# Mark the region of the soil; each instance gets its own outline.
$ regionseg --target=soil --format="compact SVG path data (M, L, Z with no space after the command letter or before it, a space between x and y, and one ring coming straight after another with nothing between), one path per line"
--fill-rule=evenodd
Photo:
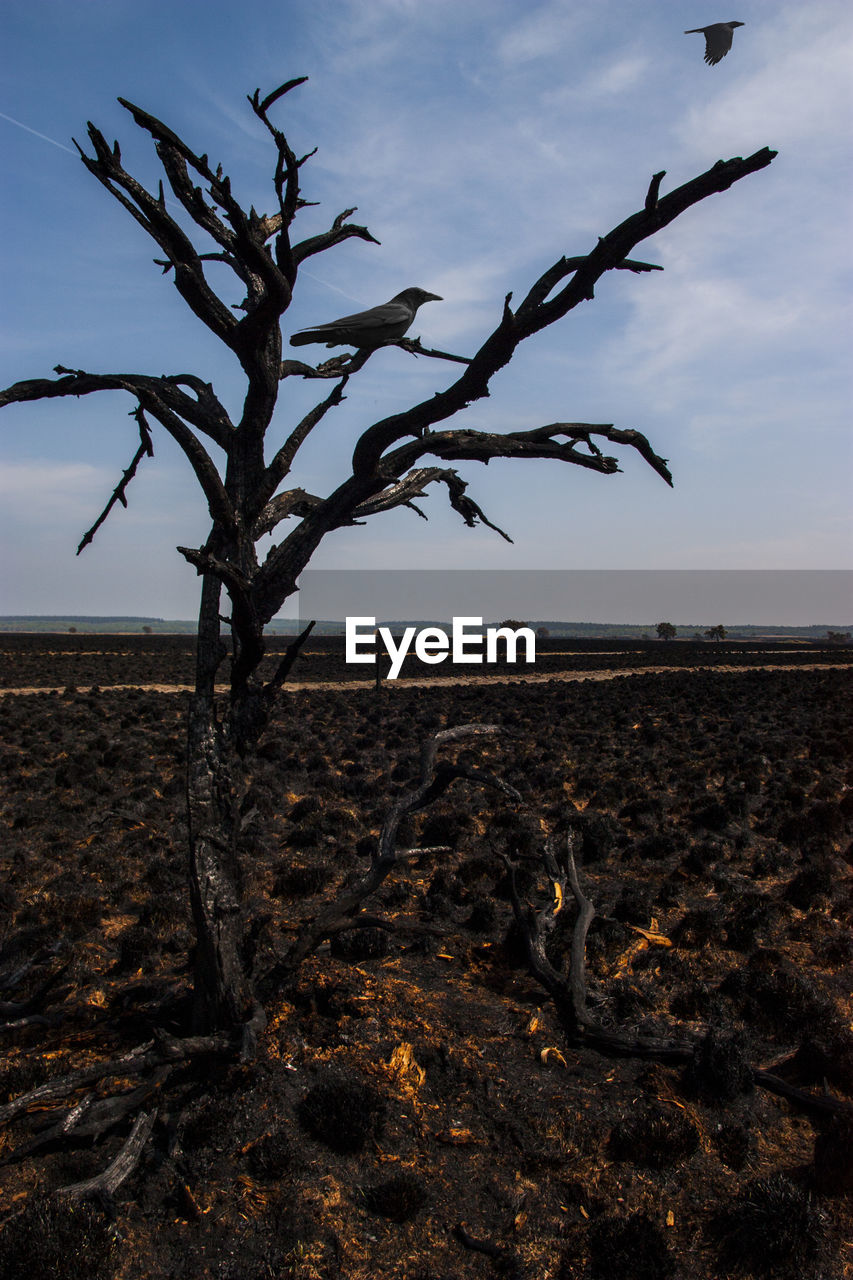
M43 1278L88 1275L121 1278L444 1280L500 1276L539 1280L619 1280L623 1277L844 1277L853 1230L848 1125L751 1086L748 1064L769 1066L795 1086L849 1101L853 1092L850 755L851 685L848 655L815 647L587 646L558 642L548 659L552 680L288 691L254 762L242 836L251 961L262 974L328 896L362 872L389 804L417 777L420 742L439 729L472 721L500 725L505 733L447 754L496 773L523 793L519 807L464 781L401 830L401 847L447 846L447 851L407 858L366 908L392 927L343 933L306 963L292 988L262 990L269 1021L255 1061L186 1067L172 1076L141 1162L113 1199L69 1209L40 1193L100 1172L126 1140L129 1123L100 1142L26 1150L40 1135L38 1110L7 1126L0 1140L0 1280L28 1271ZM188 638L1 637L0 684L43 691L0 698L3 848L0 876L0 1001L24 1001L53 973L40 1024L1 1027L0 1104L55 1076L135 1048L162 1022L178 1034L185 1018L192 941L184 875L183 751L185 694L147 690L192 679ZM515 865L520 896L540 910L550 899L538 852L546 834L572 835L582 886L597 910L586 945L590 1000L603 1022L625 1029L693 1037L702 1046L689 1068L602 1054L566 1038L547 995L528 974L511 908L505 856ZM341 679L341 645L325 641L293 673L298 682ZM612 680L561 680L560 670L616 673ZM570 930L558 928L550 945L555 959Z

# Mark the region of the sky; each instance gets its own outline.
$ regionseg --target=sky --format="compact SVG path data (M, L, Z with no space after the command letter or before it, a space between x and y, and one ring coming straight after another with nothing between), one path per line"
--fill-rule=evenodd
M593 300L529 341L456 425L508 432L560 420L610 423L643 431L673 470L674 490L629 450L619 453L623 473L607 477L555 462L461 463L470 494L514 544L483 526L468 530L438 490L420 504L430 523L403 509L327 538L311 565L319 569L822 570L853 568L851 369L853 14L846 0L739 0L733 49L715 68L703 64L703 39L684 30L733 16L704 0L595 0L258 0L240 9L222 0L32 0L3 7L0 125L4 187L0 244L0 385L51 375L56 364L98 372L195 373L210 381L232 414L243 399L237 363L190 313L152 259L161 252L81 164L72 139L85 144L87 119L121 143L124 165L154 190L161 172L150 140L116 101L120 94L156 115L227 173L242 204L273 211L273 148L245 96L308 75L271 113L298 153L319 149L302 170L304 197L320 204L299 214L298 238L322 230L352 205L382 245L354 240L307 261L284 333L376 304L414 284L443 296L423 307L411 331L427 345L471 355L495 326L507 291L518 299L559 256L580 254L642 206L650 176L665 169L664 194L723 159L770 147L780 152L772 165L694 207L635 251L665 271L642 275L610 272ZM96 518L137 448L130 396L103 394L5 408L0 415L0 614L127 614L174 618L195 616L199 582L175 547L203 543L209 517L186 461L164 433L93 545L76 558L78 539ZM376 354L303 449L293 483L325 495L347 474L354 442L367 426L450 385L459 368L392 349ZM290 378L283 385L269 449L328 388ZM853 600L814 621L850 622ZM241 301L223 276L210 275L229 303Z

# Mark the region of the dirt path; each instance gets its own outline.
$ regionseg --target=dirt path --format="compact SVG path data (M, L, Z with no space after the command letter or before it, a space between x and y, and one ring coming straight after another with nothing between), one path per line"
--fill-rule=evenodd
M646 666L619 669L571 670L543 673L504 675L399 678L393 681L384 680L381 686L385 689L396 687L402 688L493 685L509 683L520 684L541 684L553 681L566 682L601 681L626 676L675 673L701 670L726 674L756 671L796 671L853 669L849 663L789 663L785 664L691 666ZM78 692L86 693L96 688L103 693L133 689L138 691L177 694L192 692L193 686L186 684L140 684L86 685L75 686ZM367 690L375 687L375 680L293 682L286 685L286 691L326 690ZM11 695L23 696L46 693L64 693L66 686L0 688L0 697ZM227 692L228 685L217 685L218 691Z

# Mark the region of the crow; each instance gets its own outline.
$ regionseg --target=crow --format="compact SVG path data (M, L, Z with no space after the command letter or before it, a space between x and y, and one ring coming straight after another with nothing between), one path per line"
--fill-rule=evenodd
M413 323L418 307L430 300L444 300L439 296L416 287L403 290L386 303L367 310L298 332L290 338L290 345L297 346L313 343L324 343L328 347L348 345L361 349L378 347L385 343L402 337Z
M721 61L731 48L733 39L733 32L735 28L745 24L737 21L730 21L710 25L703 28L691 29L684 34L700 33L705 35L706 45L704 60L710 65L714 65Z

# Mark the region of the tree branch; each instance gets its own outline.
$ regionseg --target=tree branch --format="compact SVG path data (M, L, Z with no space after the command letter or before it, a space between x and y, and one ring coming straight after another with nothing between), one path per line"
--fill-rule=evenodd
M69 396L78 397L102 390L125 390L140 400L146 395L155 398L167 408L184 419L227 451L232 443L234 428L224 407L215 395L211 386L190 374L153 376L138 374L93 374L56 365L54 371L61 376L57 379L31 379L16 383L0 392L0 408L9 404ZM191 386L196 398L181 391L181 385Z
M289 230L298 209L306 203L299 198L299 168L310 156L298 160L285 135L270 122L267 113L270 107L291 90L307 81L308 77L300 77L287 82L261 100L259 89L249 99L255 113L269 131L276 145L278 154L274 182L279 207L278 214L261 220L260 230L264 240L276 234L276 263L293 286L296 276L296 266L290 241Z
M614 443L629 445L637 450L641 455L668 484L672 485L672 478L665 460L654 453L646 437L638 431L618 429L610 424L554 423L539 428L502 434L463 429L428 433L423 439L404 445L382 458L380 468L381 474L400 472L427 454L451 461L473 460L487 463L493 458L549 458L569 462L607 475L620 471L617 459L602 453L591 437L599 436ZM559 443L554 437L564 436L569 443ZM590 452L581 452L575 447L584 444Z
M350 238L358 238L377 245L381 244L369 231L366 227L347 223L346 219L356 212L356 206L344 211L336 217L329 231L307 238L295 245L292 251L294 262L297 266L309 257L322 252Z
M91 544L97 531L105 521L116 502L120 502L127 509L126 488L134 477L139 463L144 456L153 457L153 445L150 432L142 407L138 406L132 413L138 423L141 442L128 468L123 472L121 480L114 490L106 506L94 524L84 535L75 553L79 556L86 546Z
M122 1056L75 1070L64 1076L53 1079L17 1097L0 1107L0 1123L8 1123L31 1110L66 1097L85 1086L109 1077L122 1078L141 1074L153 1068L207 1054L219 1055L227 1053L234 1048L232 1038L224 1033L214 1035L178 1038L160 1034Z
M276 669L275 673L263 688L263 694L268 701L272 701L277 693L286 681L289 674L305 643L316 624L316 620L312 620L296 638L291 642Z
M258 307L268 304L277 319L290 303L292 281L283 275L266 250L263 220L252 211L247 215L232 194L230 179L222 174L221 165L214 173L205 154L199 157L170 129L156 118L123 98L118 101L130 112L136 124L151 134L175 196L196 223L226 251L226 260L246 284L249 291L248 316L237 325L234 336L238 347L244 346L246 328L251 324ZM193 185L188 172L189 165L209 184L209 192L216 205L224 210L229 226L225 224L205 201L201 189Z
M271 550L252 583L259 616L272 617L277 612L313 550L330 530L346 527L362 514L369 514L372 502L381 502L386 487L394 485L427 454L450 461L479 461L487 464L492 458L552 459L569 462L606 475L620 471L616 458L603 454L591 437L598 436L634 447L670 485L672 481L665 460L655 455L645 436L636 431L622 431L606 424L558 423L524 432L497 434L469 430L430 432L422 439L406 443L382 458L371 473L353 475L324 501L294 490L299 495L301 522L280 545ZM509 535L486 518L480 508L464 495L464 483L448 484L451 502L471 528L479 519L509 540ZM263 517L266 532L287 515L297 513L290 499L278 509L270 503ZM559 443L554 436L565 436L568 443ZM589 453L576 448L584 443Z
M562 258L545 272L532 287L518 309L517 314L522 315L535 310L548 296L560 280L573 273L586 263L587 255ZM663 270L663 266L627 259L614 265L613 270L627 270L637 274Z
M765 148L750 157L720 161L705 173L626 220L598 242L598 246L575 267L567 266L577 259L562 259L535 283L515 315L508 306L512 295L507 295L500 323L482 345L458 380L444 391L402 413L384 419L367 429L356 446L353 470L360 475L373 470L384 451L405 435L417 435L487 395L489 381L512 357L520 342L560 319L581 302L592 298L595 284L604 273L612 269L649 270L651 264L627 262L629 253L636 245L667 225L693 204L770 164L776 153ZM545 301L554 286L570 270L574 279L551 300Z
M253 536L257 539L271 532L284 520L294 516L303 519L322 506L324 499L312 494L301 488L296 488L279 495L270 500L255 522L252 530ZM271 549L269 554L273 554L275 549Z
M131 393L143 408L160 422L183 450L194 471L207 500L211 515L230 530L236 525L234 511L215 465L200 440L181 418L185 416L228 451L233 446L233 427L230 436L225 436L223 419L228 417L208 385L182 374L177 379L165 377L159 378L142 375L99 375L70 370L60 365L55 370L61 375L57 380L41 379L22 381L0 392L0 408L9 404L69 396L79 396L105 390L122 390ZM192 384L200 394L196 400L181 391L178 383ZM222 411L216 416L208 407L211 401Z
M96 1176L61 1188L61 1193L76 1199L80 1199L90 1195L105 1194L111 1197L121 1184L126 1180L137 1164L157 1118L157 1111L154 1109L149 1112L141 1112L136 1119L127 1140L119 1153L109 1166Z
M350 375L347 371L327 397L306 414L290 434L284 444L278 451L266 469L263 479L256 496L256 505L260 512L258 519L263 517L263 509L279 485L289 472L294 457L308 435L319 423L330 409L339 405L345 397L343 393Z
M436 349L430 349L423 347L420 338L413 338L404 337L387 344L395 346L415 356L424 356L467 365L471 363L471 358L457 355Z
M117 142L111 150L100 132L90 121L88 131L96 156L92 159L76 144L82 160L87 168L160 246L174 267L176 288L195 315L232 350L239 321L209 285L205 277L202 262L190 239L166 210L162 187L159 197L154 197L122 167Z
M463 766L452 765L436 770L436 756L439 748L473 737L495 736L504 732L501 726L471 723L441 731L425 741L421 749L420 778L418 784L398 797L386 816L370 866L364 876L326 907L301 933L288 952L267 975L267 982L275 983L292 974L326 937L354 925L362 902L378 888L399 860L396 842L399 826L405 816L426 807L443 794L456 779L463 778L498 790L518 804L522 798L516 789L490 773Z

